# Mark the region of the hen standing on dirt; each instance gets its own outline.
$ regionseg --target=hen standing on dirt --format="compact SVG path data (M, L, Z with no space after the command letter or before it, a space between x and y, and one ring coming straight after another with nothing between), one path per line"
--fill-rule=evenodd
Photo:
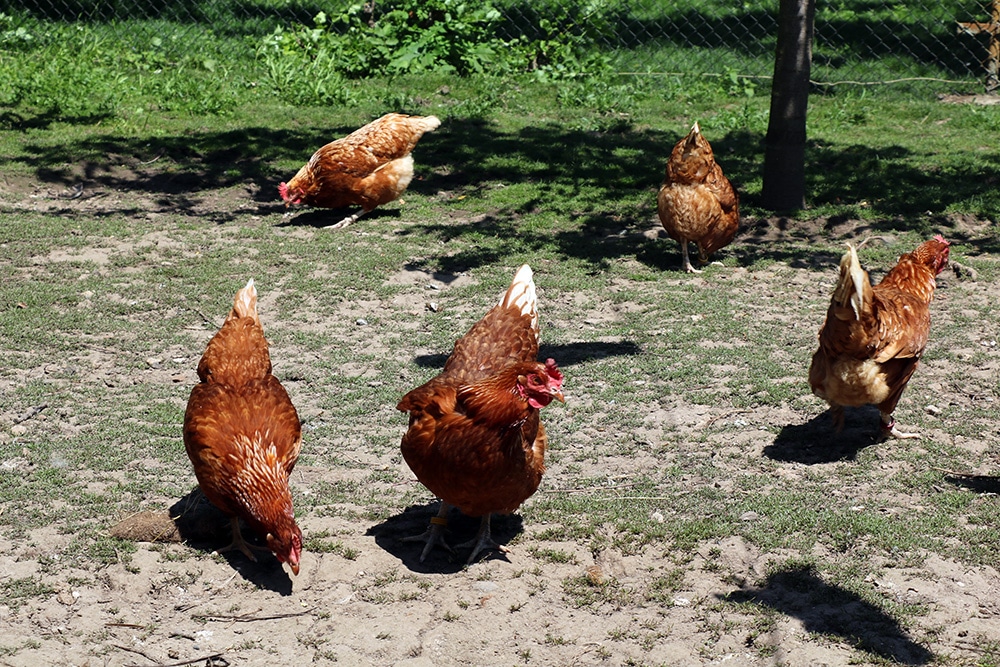
M345 227L376 207L394 200L406 190L413 176L413 159L410 153L424 133L436 129L440 124L439 118L432 116L423 117L389 113L342 138L321 147L287 184L283 182L279 186L279 193L287 205L303 203L318 207L333 209L359 205L363 210L327 227L331 229Z
M830 404L830 411L838 430L843 427L843 406L877 405L881 415L880 438L917 438L918 434L901 432L896 427L893 412L927 345L930 325L930 306L936 286L936 276L946 267L950 244L939 235L900 257L897 264L878 285L871 286L868 275L861 267L854 247L848 243L849 250L840 261L840 275L831 300L826 319L819 333L819 347L812 359L808 378L813 393Z
M301 443L300 421L288 395L276 377L272 375L268 347L257 312L257 296L252 278L236 295L233 308L221 328L210 341L198 366L199 383L192 389L184 419L184 442L201 489L210 501L232 519L233 543L225 549L238 548L252 561L256 559L241 534L239 524L240 517L261 537L280 562L287 562L294 573L298 575L303 535L295 522L288 480L299 454Z
M682 268L688 273L699 273L691 264L688 252L688 242L694 242L698 245L700 262L706 263L710 254L730 243L739 228L738 196L715 159L711 146L700 132L697 121L687 136L675 145L666 165L664 181L659 191L657 200L659 217L664 228L670 237L679 242L682 254Z
M544 456L547 440L538 412L554 399L563 401L563 377L552 359L538 363L539 332L535 290L530 267L523 265L498 303L458 341L441 374L405 395L396 408L410 413L409 427L401 442L402 455L419 480L442 501L440 511L424 534L407 540L427 541L420 558L422 562L437 542L450 551L442 536L449 507L454 505L466 515L483 517L476 539L462 547L474 545L467 562L471 563L484 549L501 548L490 538L490 514L513 512L538 489L544 470Z

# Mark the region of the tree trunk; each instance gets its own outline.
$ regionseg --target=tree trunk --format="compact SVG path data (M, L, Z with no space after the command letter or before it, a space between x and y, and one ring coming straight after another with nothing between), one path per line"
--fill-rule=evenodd
M815 12L815 0L780 0L778 35L768 128L765 143L762 204L765 208L775 211L789 211L801 209L805 204L805 162L806 124Z

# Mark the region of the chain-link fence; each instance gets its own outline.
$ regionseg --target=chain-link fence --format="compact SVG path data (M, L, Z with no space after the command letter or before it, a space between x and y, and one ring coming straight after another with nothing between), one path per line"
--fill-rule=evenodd
M609 53L616 71L640 73L705 74L768 77L771 73L777 23L777 0L631 0L497 0L493 5L501 14L496 34L512 39L550 31L554 21L566 24ZM967 91L997 87L997 61L1000 57L1000 0L830 0L818 3L812 79L825 86L848 82L858 85L927 81L939 90L960 88ZM345 1L326 4L312 0L0 0L0 9L16 29L18 21L105 23L122 39L130 39L146 22L159 32L168 29L180 34L195 31L231 36L268 34L280 25L311 24L316 14L343 12L348 7ZM370 0L363 6L374 22L392 0Z

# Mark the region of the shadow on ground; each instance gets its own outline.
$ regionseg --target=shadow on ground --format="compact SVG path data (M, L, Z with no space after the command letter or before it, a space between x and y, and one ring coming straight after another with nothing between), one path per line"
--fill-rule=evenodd
M910 639L894 618L878 607L862 599L858 595L823 580L812 566L792 565L771 574L760 588L745 588L717 597L727 602L742 604L747 603L769 608L800 620L805 631L834 638L896 664L913 665L925 665L935 660L935 656L924 647Z
M232 537L230 519L207 500L198 486L178 500L166 511L149 511L137 513L121 521L110 530L111 536L134 541L183 543L204 553L206 558L230 544ZM254 552L258 562L250 562L243 553L235 550L223 551L220 555L245 579L261 589L267 589L283 595L291 595L292 582L287 572L270 551L265 548ZM242 532L247 542L261 546L256 536L244 526Z
M450 574L462 570L465 566L471 547L459 550L454 555L439 547L434 547L422 564L419 559L424 546L424 542L407 542L401 538L419 535L429 527L430 521L440 511L440 500L426 504L409 506L402 512L368 529L365 534L373 537L377 545L396 558L408 569L413 572ZM474 538L480 526L480 519L465 516L453 508L448 516L447 543L453 547ZM498 544L505 545L523 531L523 521L519 514L493 515L491 526L492 537ZM505 553L495 550L481 554L477 561L493 559L507 560Z
M814 417L804 424L788 425L782 428L772 444L764 447L763 455L775 461L817 464L856 459L860 451L876 443L880 418L876 408L869 406L858 408L846 408L844 428L838 433L828 412L824 412Z

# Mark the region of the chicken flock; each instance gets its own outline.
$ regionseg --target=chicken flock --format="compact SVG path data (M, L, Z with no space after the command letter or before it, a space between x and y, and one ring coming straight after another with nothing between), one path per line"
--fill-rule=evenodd
M468 544L470 565L486 550L506 550L491 538L491 515L512 513L539 488L545 469L546 434L540 412L554 400L563 402L563 375L554 359L538 361L540 334L536 289L529 265L519 268L497 304L457 341L441 372L403 396L396 407L409 415L409 424L400 444L403 458L418 480L442 502L425 533L401 539L422 542L421 562L438 546L454 554L444 535L451 508L481 519L479 533ZM253 279L236 293L232 310L206 348L197 369L200 382L192 389L184 419L183 440L203 494L232 520L232 545L253 561L253 550L269 550L298 575L304 537L294 518L289 478L300 452L302 433L296 409L272 370L268 346L258 313L256 288ZM879 284L872 286L853 245L848 246L808 373L812 393L828 402L834 428L842 429L844 406L876 405L881 413L880 438L920 437L898 429L892 414L927 345L935 280L948 262L949 243L938 235L904 256ZM401 196L413 177L413 148L424 133L440 126L438 118L389 114L321 148L278 193L285 203L331 208L358 206L363 210L329 226L335 229L353 223L360 215ZM696 243L701 263L733 240L740 225L737 193L717 162L697 122L670 152L656 207L665 232L680 244L683 271L696 273L688 254L688 243ZM267 546L249 545L241 535L240 520Z

